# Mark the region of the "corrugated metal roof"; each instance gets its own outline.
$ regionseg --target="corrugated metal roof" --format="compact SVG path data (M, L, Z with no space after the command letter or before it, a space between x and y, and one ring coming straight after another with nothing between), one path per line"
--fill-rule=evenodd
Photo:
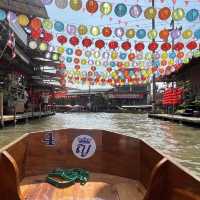
M30 16L37 17L48 18L48 15L44 5L42 4L41 0L0 0L0 8L11 11L18 13L23 14Z

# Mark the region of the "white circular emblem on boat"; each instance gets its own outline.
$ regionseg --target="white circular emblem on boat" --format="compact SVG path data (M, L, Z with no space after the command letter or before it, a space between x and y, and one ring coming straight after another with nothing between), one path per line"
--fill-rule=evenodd
M77 136L73 141L72 146L72 150L75 156L76 156L81 159L85 159L89 158L94 155L94 154L96 150L96 144L94 140L91 136L87 135L79 135L81 136Z

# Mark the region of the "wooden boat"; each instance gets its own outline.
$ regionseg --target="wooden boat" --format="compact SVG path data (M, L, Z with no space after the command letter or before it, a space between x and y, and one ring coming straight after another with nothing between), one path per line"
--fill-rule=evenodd
M5 200L46 200L50 199L57 200L200 200L200 180L171 159L158 152L141 140L111 132L99 130L64 129L54 131L31 133L27 134L20 138L16 141L2 149L0 155L0 199ZM83 168L90 172L90 180L83 186L77 183L68 187L62 188L58 188L46 182L47 174L57 168Z

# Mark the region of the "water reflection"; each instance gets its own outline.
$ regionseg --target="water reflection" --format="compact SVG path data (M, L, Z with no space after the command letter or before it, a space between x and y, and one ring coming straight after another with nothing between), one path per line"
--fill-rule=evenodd
M191 169L198 175L200 175L200 129L189 127L179 124L171 123L169 122L150 119L146 115L138 114L139 115L120 113L122 114L114 113L68 113L66 114L58 114L54 116L48 118L44 118L39 121L38 120L32 121L26 124L21 125L17 125L15 128L11 127L7 127L1 130L0 131L0 146L4 146L24 133L42 130L58 129L63 128L88 128L103 129L112 131L138 138L142 139L156 148L163 151L166 154L171 156L187 167Z

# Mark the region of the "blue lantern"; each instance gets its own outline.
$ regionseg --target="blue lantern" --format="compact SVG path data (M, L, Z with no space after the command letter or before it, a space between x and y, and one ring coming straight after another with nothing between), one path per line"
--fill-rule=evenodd
M176 58L176 53L174 52L170 52L169 54L169 58L172 59Z
M116 65L117 64L113 61L111 61L110 64L111 67L115 67Z
M146 37L146 31L144 29L140 29L136 32L136 36L138 39L142 39Z
M72 48L68 48L67 47L66 52L68 55L72 55L73 53L73 49Z
M188 11L186 15L186 19L190 22L192 22L196 20L199 16L199 11L196 9L192 9Z
M56 21L54 25L54 29L59 32L63 32L64 30L64 24L62 22L58 21Z
M121 3L120 3L118 4L117 4L114 10L115 13L118 17L122 17L126 15L127 11L127 6L125 4Z
M0 21L2 21L6 19L6 12L4 10L0 9Z
M127 54L125 53L120 53L119 57L121 58L119 59L125 60L127 56Z
M200 29L197 29L194 33L194 37L198 40L200 39Z
M71 63L72 61L72 57L67 57L66 59L67 63Z

